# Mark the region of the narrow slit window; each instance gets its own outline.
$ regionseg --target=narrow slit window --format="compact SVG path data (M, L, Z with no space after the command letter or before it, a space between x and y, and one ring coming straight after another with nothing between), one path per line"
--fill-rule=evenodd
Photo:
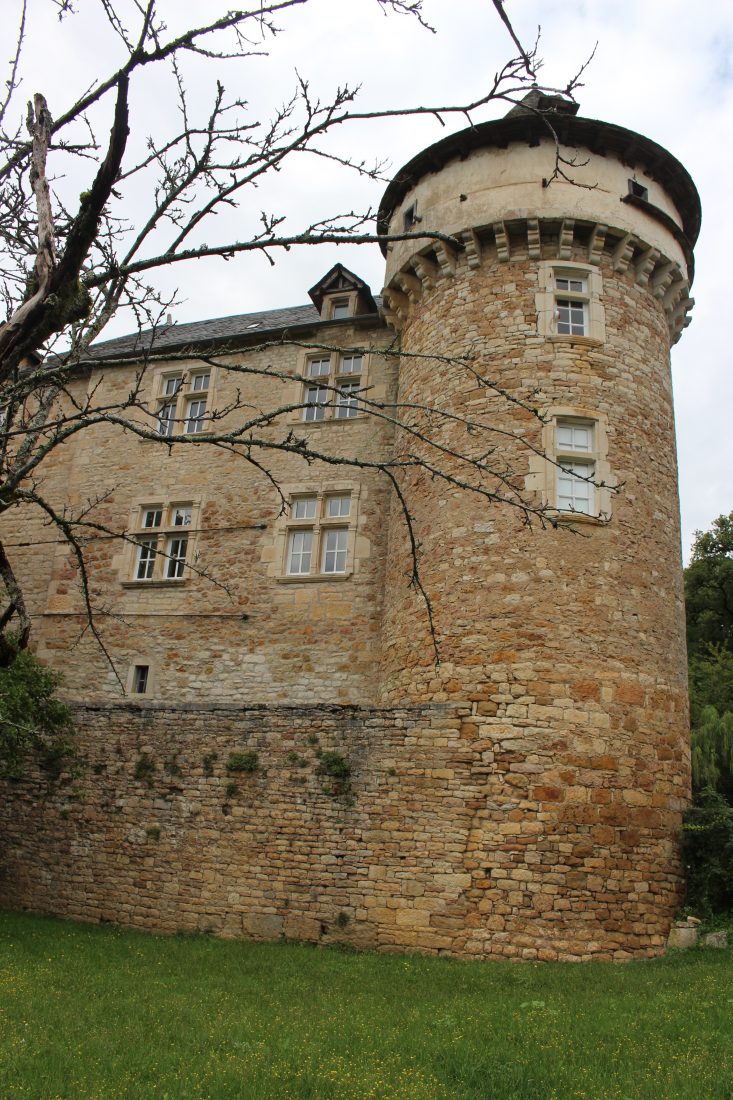
M135 665L133 673L133 694L146 694L148 689L149 679L149 665Z

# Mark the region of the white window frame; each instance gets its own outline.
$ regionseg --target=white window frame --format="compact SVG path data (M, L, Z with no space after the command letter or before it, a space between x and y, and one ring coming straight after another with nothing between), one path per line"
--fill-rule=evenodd
M210 430L210 411L212 407L214 372L211 367L193 367L159 371L154 384L156 409L155 415L157 435L166 438L176 435L200 435Z
M359 396L365 389L368 366L368 356L347 350L311 355L305 359L302 371L302 383L300 397L301 408L298 419L307 424L321 424L335 421L342 423L365 416L365 411L359 400Z
M543 261L538 264L538 290L535 296L538 319L538 334L548 339L563 342L580 342L601 343L605 342L605 311L603 305L603 280L600 272L595 265L559 261Z
M541 448L529 460L529 472L524 480L526 489L537 492L541 502L561 523L605 523L611 518L613 494L617 481L609 461L609 427L606 415L600 411L581 406L557 406L545 411ZM577 501L573 504L573 486L577 486ZM586 508L580 506L587 501Z
M169 503L155 502L138 505L131 516L129 544L131 554L126 571L127 580L122 582L128 585L182 584L187 580L197 534L194 524L198 511L198 506L191 502L175 502Z
M290 493L288 513L284 521L283 560L282 579L291 581L341 579L348 577L353 571L353 565L357 511L357 495L351 488L338 487Z

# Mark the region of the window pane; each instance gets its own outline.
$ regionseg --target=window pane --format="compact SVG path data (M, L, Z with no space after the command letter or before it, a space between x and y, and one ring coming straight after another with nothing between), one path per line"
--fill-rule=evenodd
M158 509L149 509L144 511L142 524L143 528L157 528L161 526L162 520L162 510Z
M183 379L184 378L180 375L172 377L169 377L164 380L163 392L165 396L169 396L176 395L180 389Z
M147 539L140 543L137 553L137 561L135 573L135 579L150 579L153 577L155 562L157 551L157 539Z
M189 506L179 506L173 508L172 519L172 525L177 527L182 526L187 526L191 524L192 512L192 508Z
M592 483L584 479L593 477L595 472L594 463L562 462L563 469L558 471L558 508L563 511L573 511L588 514L593 514L594 508L594 487Z
M344 529L326 531L323 540L323 551L322 570L323 574L343 573L346 569L346 559L348 532Z
M208 390L210 381L210 373L193 374L191 389L195 392Z
M359 383L347 383L340 386L336 401L335 418L351 418L357 416L359 412L357 401L355 396L359 389Z
M341 357L339 368L339 374L361 374L362 370L362 355L345 355Z
M134 667L133 684L133 692L137 694L146 694L149 675L149 666L142 665L138 665Z
M307 375L310 378L327 377L330 372L330 356L329 358L313 359L308 362Z
M332 319L341 319L350 315L348 299L341 299L333 301L332 312Z
M593 425L579 425L567 423L558 423L556 429L556 446L558 451L592 452L593 448Z
M193 400L188 403L186 419L186 434L197 434L205 430L205 422L206 400Z
M292 517L295 519L313 519L316 514L316 497L310 497L308 498L300 498L293 501L292 508Z
M337 518L348 517L350 514L350 495L341 495L337 496L332 496L327 499L326 506L326 514L327 518Z
M569 277L557 276L555 281L556 289L563 291L568 291L578 293L586 293L586 280L582 278L578 279Z
M167 402L161 406L158 412L158 433L162 436L168 436L172 435L175 429L176 409L176 402Z
M556 305L557 332L561 334L586 335L587 306L583 303L564 299L558 299Z
M325 405L328 399L328 391L325 387L313 386L315 387L307 386L305 392L305 400L307 403L304 409L304 420L309 421L322 421L325 417Z
M289 575L301 575L310 574L313 537L313 532L309 530L301 531L290 531L288 542L287 571Z
M167 555L165 573L167 579L177 579L182 577L184 573L188 539L187 537L169 539L166 551Z

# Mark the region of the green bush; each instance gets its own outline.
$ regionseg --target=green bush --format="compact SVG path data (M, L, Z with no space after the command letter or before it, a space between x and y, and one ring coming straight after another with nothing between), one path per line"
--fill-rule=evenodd
M687 873L687 907L700 917L709 917L715 914L733 911L733 809L721 794L707 786L695 794L693 802L685 816L682 841L682 854Z
M62 677L44 666L27 650L19 650L11 640L8 646L11 656L9 663L0 668L0 776L12 779L22 779L28 757L33 756L54 775L58 775L66 762L73 754L73 741L74 727L69 708L58 700L54 695Z
M351 768L348 762L340 753L333 751L323 751L320 755L319 760L318 773L324 775L343 780L348 779L351 775Z
M255 751L249 751L242 753L231 753L225 767L228 772L241 773L252 773L258 770L258 753Z

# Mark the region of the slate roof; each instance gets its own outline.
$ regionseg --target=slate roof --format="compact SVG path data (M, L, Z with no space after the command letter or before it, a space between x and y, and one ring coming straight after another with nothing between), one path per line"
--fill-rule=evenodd
M236 315L190 323L166 325L95 344L89 350L85 358L92 361L114 358L135 358L150 350L158 354L168 351L217 344L239 345L245 341L260 340L262 336L317 325L335 325L352 323L360 318L350 317L342 321L322 320L317 309L309 304L254 313ZM377 322L378 314L368 314L369 319Z

